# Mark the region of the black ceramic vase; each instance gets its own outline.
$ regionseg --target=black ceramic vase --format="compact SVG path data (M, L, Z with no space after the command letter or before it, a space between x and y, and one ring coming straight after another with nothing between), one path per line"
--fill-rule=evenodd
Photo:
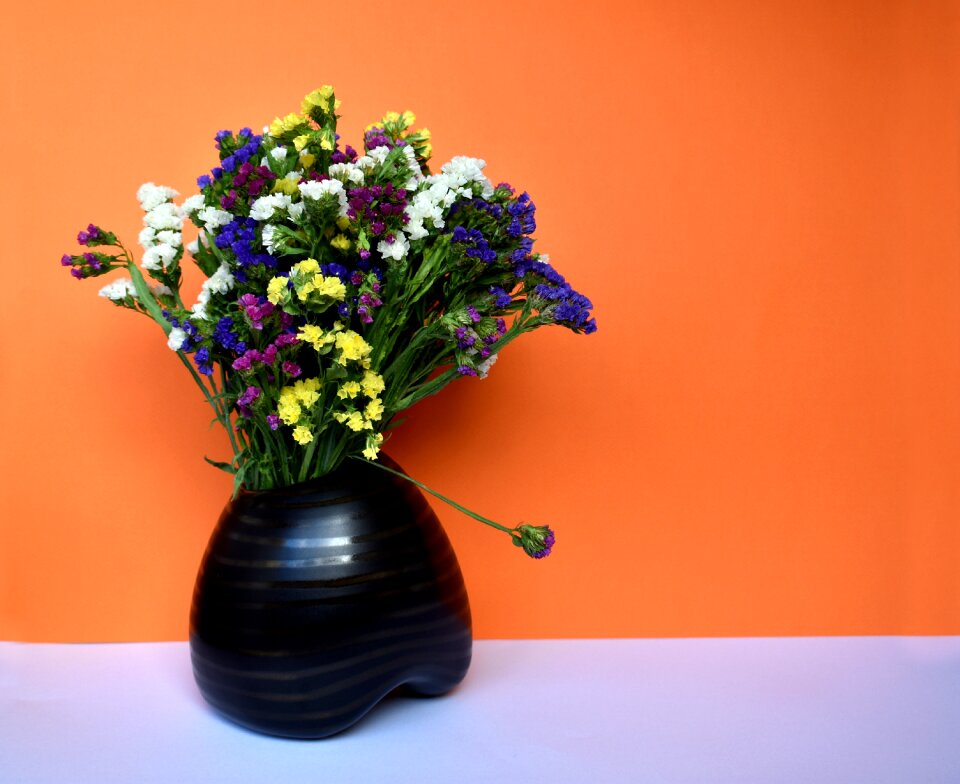
M463 680L471 660L472 640L470 611L460 567L445 532L422 494L413 484L364 462L348 459L340 469L321 479L279 490L241 493L227 504L209 543L198 574L191 613L190 644L194 675L202 695L215 709L237 723L262 733L299 738L322 738L349 728L395 688L404 686L418 695L440 695Z

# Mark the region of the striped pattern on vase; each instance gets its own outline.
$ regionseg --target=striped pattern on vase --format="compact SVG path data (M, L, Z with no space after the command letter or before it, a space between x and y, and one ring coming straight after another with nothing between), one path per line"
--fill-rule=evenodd
M402 686L422 696L447 693L465 677L471 658L472 638L469 603L456 556L442 527L420 491L409 482L360 461L348 460L342 468L322 479L275 491L243 492L227 504L207 548L197 578L191 614L190 647L195 678L202 695L215 709L239 724L263 733L300 738L324 738L352 726L391 691Z

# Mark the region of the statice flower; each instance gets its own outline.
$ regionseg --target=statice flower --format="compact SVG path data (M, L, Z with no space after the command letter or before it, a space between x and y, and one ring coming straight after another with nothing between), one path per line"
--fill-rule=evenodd
M121 301L128 297L131 298L136 298L136 290L131 279L128 276L116 279L99 290L99 296L104 297L113 301Z
M92 223L76 235L82 251L62 256L61 262L77 280L104 275L122 267L127 275L101 288L101 297L155 320L163 329L167 344L188 367L229 436L233 457L216 463L252 489L267 489L323 476L349 458L377 461L387 431L405 410L465 376L485 378L505 347L518 337L541 326L560 325L580 334L596 330L591 301L572 286L535 247L536 207L528 194L487 180L483 159L458 155L430 173L431 136L427 128L415 128L412 112L388 112L364 133L362 155L339 138L334 88L326 85L306 96L300 110L277 118L260 135L247 128L216 133L217 164L196 179L199 190L178 204L175 190L148 182L136 192L143 210L142 259L137 259L109 232ZM544 558L555 542L547 526L506 528L433 493L473 517L506 533L533 558ZM195 304L185 307L181 258L188 251L203 278ZM197 229L196 239L183 237L185 220Z
M173 327L168 336L168 347L174 351L180 351L184 346L187 341L187 335L185 331L178 327Z
M137 197L144 212L150 212L164 203L168 202L177 197L179 193L173 189L165 186L158 186L151 182L142 185L137 192Z
M521 524L514 531L514 544L522 547L527 554L536 559L542 559L550 554L555 543L555 535L549 526L533 526L526 524Z

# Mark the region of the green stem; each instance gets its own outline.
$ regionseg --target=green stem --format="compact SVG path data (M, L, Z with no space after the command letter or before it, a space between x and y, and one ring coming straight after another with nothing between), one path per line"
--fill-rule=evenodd
M354 456L354 459L360 460L404 479L468 516L480 522L509 534L514 537L519 535L513 530L474 512L407 475L401 472L392 469L379 462L369 461L364 458Z
M234 452L235 461L240 452L235 436L232 420L230 418L230 413L227 407L226 400L223 401L222 412L223 416L222 423L226 429ZM227 383L226 372L222 363L220 363L221 389L225 394L227 388Z

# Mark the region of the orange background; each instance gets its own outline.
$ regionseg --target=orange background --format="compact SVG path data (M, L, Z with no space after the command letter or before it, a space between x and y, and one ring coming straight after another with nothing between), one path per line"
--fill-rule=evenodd
M200 459L226 452L205 405L153 324L97 298L102 280L77 283L57 263L79 229L94 220L135 244L141 216L134 192L144 180L170 184L185 194L216 159L211 137L219 128L260 127L323 82L337 86L347 142L386 110L411 108L434 133L436 163L460 153L487 158L490 176L529 189L539 207L538 247L595 303L600 331L589 338L545 329L510 347L487 381L465 380L416 409L389 449L414 477L499 520L549 521L559 531L556 552L543 563L523 558L503 537L437 504L464 567L479 637L565 637L960 633L960 16L956 2L646 2L425 4L373 3L265 8L261 3L54 3L39 1L8 8L1 36L5 168L0 365L0 639L83 641L184 639L194 573L230 482Z

